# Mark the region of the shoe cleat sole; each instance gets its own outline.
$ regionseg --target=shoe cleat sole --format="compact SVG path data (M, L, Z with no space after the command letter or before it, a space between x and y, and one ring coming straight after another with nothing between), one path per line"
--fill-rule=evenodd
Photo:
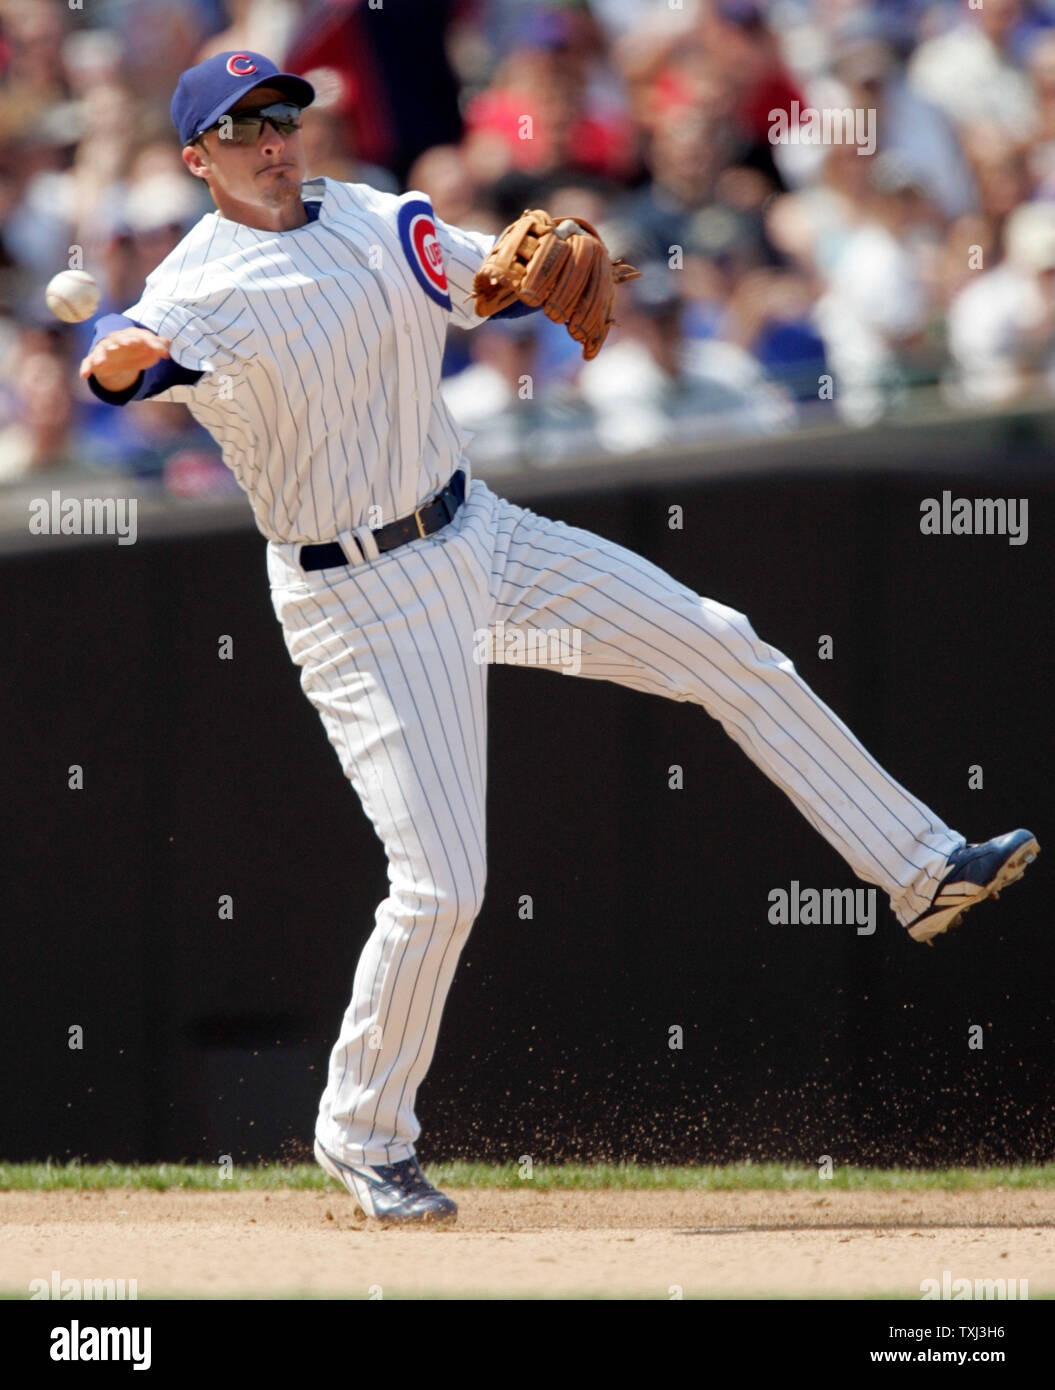
M1035 837L1020 846L1007 859L989 885L984 889L979 886L978 895L961 909L953 919L942 925L928 929L927 923L920 923L918 929L909 928L909 934L913 939L933 946L935 937L945 933L961 924L967 911L989 898L998 899L1001 891L1022 878L1027 867L1036 859L1040 852L1039 844ZM922 934L916 935L917 929Z
M377 1212L369 1210L356 1188L356 1183L366 1181L359 1176L344 1172L342 1168L316 1140L315 1145L315 1157L320 1167L340 1184L353 1200L356 1212L368 1221L388 1227L427 1226L435 1227L455 1224L459 1215L455 1204L441 1208L428 1208L424 1211L392 1212ZM438 1197L449 1202L442 1194L436 1193Z

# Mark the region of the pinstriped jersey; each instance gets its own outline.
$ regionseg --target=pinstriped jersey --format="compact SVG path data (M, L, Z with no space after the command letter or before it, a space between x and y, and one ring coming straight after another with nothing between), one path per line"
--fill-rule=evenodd
M424 194L414 191L396 197L364 185L319 178L304 182L302 200L318 202L318 217L299 228L278 232L253 228L212 213L204 216L147 279L142 297L125 315L171 341L172 361L201 377L160 390L155 399L183 402L220 445L224 461L249 497L260 531L279 542L321 542L365 524L375 528L411 511L461 466L471 434L454 423L438 389L448 322L469 328L482 324L468 301L475 273L495 238L453 227L436 219Z

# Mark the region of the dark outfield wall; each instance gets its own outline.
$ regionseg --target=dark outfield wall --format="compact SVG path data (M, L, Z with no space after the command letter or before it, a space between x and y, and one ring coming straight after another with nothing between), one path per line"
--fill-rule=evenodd
M845 865L699 708L544 672L497 669L492 675L488 895L449 998L436 1063L419 1099L423 1156L599 1156L686 1161L741 1157L874 1162L1050 1158L1054 1149L1051 858L932 950L908 942L880 897L877 930L769 923L771 889L855 885ZM245 1159L304 1154L328 1052L385 879L383 856L290 665L268 600L262 539L252 533L39 552L4 561L6 789L4 944L7 1052L0 1092L0 1158ZM920 498L966 490L956 474L764 476L532 500L532 506L625 542L703 593L745 611L896 776L974 840L1026 823L1055 851L1051 827L1052 480L1003 458L967 495L1029 497L1029 541L920 535ZM84 765L84 790L67 789L67 768ZM220 634L233 637L234 660L217 659ZM218 918L219 895L233 896L233 921ZM668 528L669 506L684 507L684 529ZM832 637L833 659L818 658L821 635ZM671 765L683 767L683 789L668 786ZM984 786L969 789L969 767L980 764Z

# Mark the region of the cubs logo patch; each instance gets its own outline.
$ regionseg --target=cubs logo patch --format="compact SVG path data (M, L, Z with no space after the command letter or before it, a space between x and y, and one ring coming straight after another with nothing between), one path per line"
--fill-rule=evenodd
M401 244L415 278L432 300L449 311L452 307L448 291L448 284L432 208L426 200L416 199L402 204L398 216L398 227Z
M227 71L233 76L240 77L250 75L257 71L257 66L247 54L235 54L230 57L226 64Z

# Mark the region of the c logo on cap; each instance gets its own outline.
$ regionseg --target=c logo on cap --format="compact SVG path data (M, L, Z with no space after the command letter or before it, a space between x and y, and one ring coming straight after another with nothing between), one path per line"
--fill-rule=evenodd
M247 54L235 54L227 61L226 68L231 75L239 77L254 74L257 70L257 66Z

